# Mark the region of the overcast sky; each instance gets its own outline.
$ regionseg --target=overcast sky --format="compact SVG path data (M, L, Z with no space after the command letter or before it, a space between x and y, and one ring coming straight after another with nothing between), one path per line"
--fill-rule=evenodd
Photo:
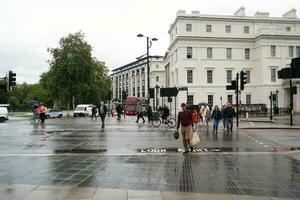
M195 0L47 0L0 0L0 77L3 77L8 70L14 70L17 74L17 82L20 83L24 82L33 83L37 82L41 73L49 70L49 66L46 61L51 58L47 51L47 47L57 47L59 39L67 34L76 32L81 30L85 33L86 39L93 48L93 54L97 59L105 62L110 70L133 61L139 56L146 52L146 42L145 38L136 38L138 33L158 38L158 41L154 42L150 52L153 55L163 55L167 49L169 40L167 32L170 24L174 21L177 10L185 10L189 13L193 10L199 10L201 14L209 14L232 15L239 7L244 6L246 9L246 15L253 15L257 11L265 11L270 12L270 16L278 17L288 10L292 8L300 9L300 0Z

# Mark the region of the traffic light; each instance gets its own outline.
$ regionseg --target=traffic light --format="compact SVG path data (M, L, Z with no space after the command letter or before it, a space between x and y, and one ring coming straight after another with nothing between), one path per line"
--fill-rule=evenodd
M106 100L107 99L109 102L112 98L112 91L110 89L107 94Z
M12 72L14 71L9 71L8 82L8 87L10 91L11 87L16 85L16 73Z
M290 65L292 70L293 77L291 78L300 78L300 57L296 58L293 58Z
M122 93L122 100L126 100L127 98L127 92L123 90Z
M243 71L241 71L240 74L240 88L243 92L244 88L244 85L247 84L247 73Z
M226 88L226 90L236 90L236 80L232 80L234 81L231 81L231 85L227 85Z

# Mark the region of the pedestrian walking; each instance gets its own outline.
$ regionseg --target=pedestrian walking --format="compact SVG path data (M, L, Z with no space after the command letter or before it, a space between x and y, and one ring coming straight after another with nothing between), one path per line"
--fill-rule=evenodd
M215 133L217 136L218 132L218 128L219 122L222 118L222 115L220 110L218 106L219 105L215 105L214 110L213 110L211 118L213 119L213 134Z
M97 108L98 107L94 106L93 105L91 119L93 120L94 117L97 121Z
M181 125L181 132L183 140L183 144L185 149L184 153L188 153L190 148L191 151L193 151L193 147L190 144L190 140L192 132L192 130L195 131L191 112L187 110L186 105L187 104L183 103L181 105L182 112L181 110L178 114L177 131Z
M227 103L227 105L224 111L225 125L226 129L225 127L225 130L228 134L230 130L231 134L233 131L232 132L233 126L233 122L234 110L231 104L229 103Z
M151 105L150 104L147 106L147 110L148 122L151 122L153 119L153 114Z
M224 113L226 106L226 104L224 104L221 109L222 118L223 124L223 128L225 131L225 122Z
M206 127L207 133L209 128L208 124L210 120L211 117L210 110L209 106L202 106L201 112L202 120L203 118L202 125L202 126L203 131Z
M107 112L107 106L103 103L105 102L101 101L99 109L99 113L101 120L102 124L102 128L105 128L105 119Z
M192 117L194 125L195 130L198 130L199 126L198 128L200 122L200 118L199 113L198 113L196 108L195 108L192 113Z
M43 124L45 120L46 107L45 107L43 103L40 103L39 107L37 108L37 112L41 120L42 125Z
M121 104L118 104L116 107L117 116L117 120L121 120L121 116L122 110Z
M137 112L137 118L136 123L138 123L140 118L144 119L143 120L143 124L145 121L145 120L143 116L143 112L142 107L139 101L137 104L136 110Z

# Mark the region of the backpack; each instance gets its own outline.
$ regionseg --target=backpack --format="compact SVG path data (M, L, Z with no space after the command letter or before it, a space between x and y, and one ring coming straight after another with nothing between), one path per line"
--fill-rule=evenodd
M211 113L212 112L208 111L207 110L206 115L205 117L208 122L211 118Z

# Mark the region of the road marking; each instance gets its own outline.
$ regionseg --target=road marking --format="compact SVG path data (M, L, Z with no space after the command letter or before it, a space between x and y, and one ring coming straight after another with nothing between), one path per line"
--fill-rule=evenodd
M258 143L262 145L264 144L262 143Z
M254 126L254 123L252 122L248 122L253 126Z
M268 149L268 145L264 145L266 149L267 147Z

